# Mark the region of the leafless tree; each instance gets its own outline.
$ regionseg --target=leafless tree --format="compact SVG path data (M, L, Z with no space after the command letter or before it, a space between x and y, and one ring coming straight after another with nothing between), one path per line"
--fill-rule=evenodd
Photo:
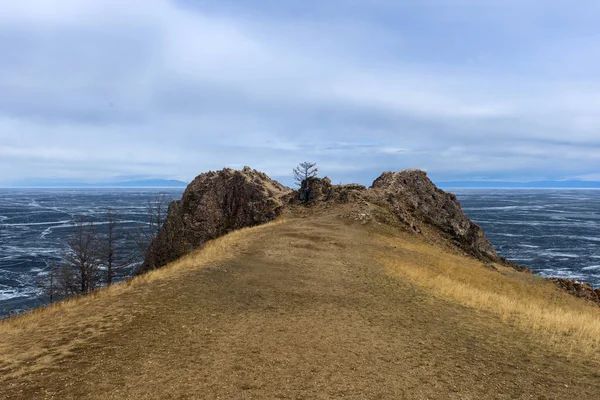
M117 270L122 268L126 263L122 263L123 255L117 258L118 249L117 248L120 237L117 231L120 215L113 208L107 208L105 213L106 219L106 230L101 241L101 259L106 271L105 280L107 286L112 285Z
M48 274L38 279L37 284L42 290L45 295L49 298L50 304L63 299L80 294L81 292L81 285L78 281L77 273L73 268L73 266L61 260L60 262L54 261L51 262Z
M66 246L63 252L63 264L61 265L59 277L65 287L66 292L73 291L77 294L87 294L93 291L96 287L99 281L99 274L101 263L101 247L99 244L98 235L93 222L86 222L84 217L80 217L76 220L74 233L66 239ZM71 284L74 279L77 285Z
M318 172L318 167L317 169L316 163L308 162L301 162L297 167L293 169L294 179L298 186L302 186L302 183L307 179L311 177L316 177Z
M120 246L120 242L127 237L129 237L127 233L119 233L119 225L121 218L121 214L109 207L105 211L106 227L100 238L101 256L101 263L105 270L104 281L108 287L114 283L115 278L121 273L125 267L135 262L137 257L133 252L126 251Z
M77 295L81 293L80 289L81 285L79 281L77 272L68 264L63 262L57 266L55 272L54 298L57 300Z
M154 258L152 253L153 251L152 242L157 238L161 228L166 218L170 201L170 196L166 193L158 193L154 198L149 200L146 208L147 218L146 223L139 229L135 238L134 239L137 245L139 254L143 260L149 261L151 262Z
M101 235L93 222L87 222L84 217L77 218L74 227L74 232L67 238L60 262L52 262L49 273L37 283L48 296L51 302L76 295L89 294L104 282L109 286L114 283L118 270L136 261L135 254L129 257L119 252L118 243L122 238L118 232L119 214L109 207L106 211L106 229ZM132 236L126 236L138 246L138 254L145 260L153 260L153 249L150 245L157 237L166 218L170 197L165 193L158 193L156 197L148 201L146 209L147 219L144 225ZM100 273L105 269L105 274Z
M117 215L113 210L109 208L106 213L107 223L107 234L106 234L104 250L106 262L106 283L109 287L112 283L114 270L115 258L115 247L116 237L117 219Z
M51 304L57 299L60 290L58 286L57 278L58 270L58 265L56 261L51 261L49 264L49 269L48 274L41 277L36 280L37 286L41 288L44 294L48 296Z

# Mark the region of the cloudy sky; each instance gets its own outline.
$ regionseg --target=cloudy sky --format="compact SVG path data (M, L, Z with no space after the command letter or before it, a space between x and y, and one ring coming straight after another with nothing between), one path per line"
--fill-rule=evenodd
M313 0L291 1L269 0L22 0L0 4L0 184L54 180L98 182L144 178L173 178L188 181L204 170L250 165L288 183L293 165L305 160L315 161L334 182L369 182L386 169L424 168L435 181L476 180L600 179L600 3L596 0L567 1L553 0Z

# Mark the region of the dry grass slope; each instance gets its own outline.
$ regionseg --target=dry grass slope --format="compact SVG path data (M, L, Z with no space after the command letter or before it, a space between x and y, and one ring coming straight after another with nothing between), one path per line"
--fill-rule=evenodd
M394 238L381 236L377 240L388 245L388 251L379 253L378 259L394 274L405 278L443 299L497 315L505 322L515 326L546 344L550 345L569 357L589 357L600 362L600 309L594 304L573 297L559 290L551 283L538 276L517 272L509 268L496 265L498 272L485 268L480 262L449 253L410 237Z
M563 294L537 277L502 269L500 273L487 270L480 263L423 242L419 236L406 234L385 226L356 223L340 218L339 210L325 210L317 217L309 214L231 233L166 267L86 297L69 301L0 323L0 399L124 399L305 398L484 399L569 399L574 393L583 398L597 398L600 394L598 351L598 310L581 300Z
M74 348L98 339L109 331L129 322L132 318L124 317L133 314L131 297L141 291L152 291L151 283L163 282L179 277L187 271L191 271L234 258L249 242L243 239L250 234L284 222L284 217L277 220L257 227L241 229L215 240L207 242L202 248L164 267L133 278L105 289L98 290L89 295L64 301L18 316L0 321L0 376L12 377L43 369L72 355ZM65 332L77 332L78 338L72 341L62 341Z

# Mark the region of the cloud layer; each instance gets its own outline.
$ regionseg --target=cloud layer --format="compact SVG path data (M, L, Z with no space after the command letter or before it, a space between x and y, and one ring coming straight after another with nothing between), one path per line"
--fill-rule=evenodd
M484 179L520 180L588 178L600 175L600 80L596 77L600 66L599 30L593 17L600 9L596 2L584 1L575 9L566 2L503 1L433 0L417 6L412 2L347 0L288 2L262 0L253 2L145 0L143 6L116 0L27 0L4 5L0 14L0 184L35 179L104 181L127 177L161 177L188 180L204 170L251 165L287 182L292 166L304 160L318 161L322 171L337 181L370 181L381 171L424 167L435 180Z

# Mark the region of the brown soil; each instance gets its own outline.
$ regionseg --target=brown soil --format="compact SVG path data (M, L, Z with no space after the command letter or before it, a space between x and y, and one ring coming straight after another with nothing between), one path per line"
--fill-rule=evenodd
M15 334L0 337L0 398L5 399L284 399L545 399L600 398L600 377L597 364L563 357L487 313L479 312L433 297L398 277L394 277L375 261L374 252L387 251L368 227L329 216L292 219L244 234L229 249L235 257L192 268L143 284L132 285L117 295L73 305L82 309L65 319L59 313ZM40 348L29 357L22 356L33 348Z

